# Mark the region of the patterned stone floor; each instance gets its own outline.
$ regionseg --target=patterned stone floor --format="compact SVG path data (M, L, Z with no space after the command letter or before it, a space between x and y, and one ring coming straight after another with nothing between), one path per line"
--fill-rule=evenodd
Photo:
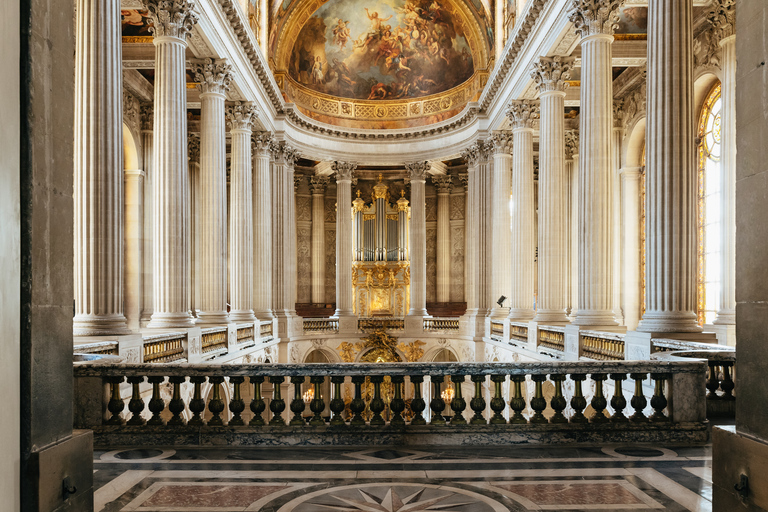
M248 448L242 449L196 448L99 451L95 455L95 510L107 512L133 511L154 512L252 511L275 512L417 512L421 511L496 512L544 510L571 511L711 511L711 446L642 446L624 445L593 447L577 446L473 447L377 447L361 448L339 447Z

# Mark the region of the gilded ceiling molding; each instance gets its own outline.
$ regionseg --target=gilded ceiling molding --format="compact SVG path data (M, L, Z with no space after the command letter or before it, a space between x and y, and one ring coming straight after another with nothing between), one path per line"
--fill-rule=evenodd
M534 81L540 93L551 92L556 91L565 92L569 85L570 73L575 59L567 57L555 56L553 57L541 57L533 63L531 77Z
M617 28L619 19L619 9L625 1L622 0L573 0L569 10L569 20L574 24L576 31L580 33L582 37L601 34L613 35L615 29Z
M226 117L228 124L232 130L251 130L258 114L258 110L254 104L250 103L241 104L239 101L232 106L226 108Z
M212 93L225 94L229 90L232 77L232 67L224 59L216 60L207 58L199 62L193 64L193 72L197 83L197 87L201 93Z
M352 162L346 162L336 161L332 163L332 168L335 173L337 182L342 181L351 181L353 177L354 172L359 164Z
M145 6L154 25L149 29L155 37L175 37L185 40L194 25L198 23L198 18L194 11L194 2L190 0L144 0Z
M532 129L539 118L539 106L538 102L527 100L518 100L510 103L507 110L507 115L514 129Z

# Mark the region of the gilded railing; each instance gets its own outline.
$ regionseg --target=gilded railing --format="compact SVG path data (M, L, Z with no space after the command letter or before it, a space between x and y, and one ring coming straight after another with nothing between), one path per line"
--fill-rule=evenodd
M381 330L389 331L396 330L404 330L405 327L404 322L404 318L400 317L364 317L358 319L358 329L364 332L370 331Z
M227 337L228 335L227 328L215 327L204 329L202 331L201 339L202 353L206 354L227 349Z
M254 324L244 324L238 325L237 332L237 342L238 346L253 345L255 341L254 334Z
M491 333L491 337L499 340L503 339L504 333L504 326L503 322L491 321L490 325Z
M303 326L304 332L338 332L339 328L339 321L335 318L303 318Z
M74 346L74 353L85 354L114 355L118 355L118 341L101 341L103 342L98 342L83 344L78 344Z
M259 323L259 329L260 337L262 342L266 342L270 341L274 339L273 330L273 321L263 321Z
M446 331L459 332L459 318L446 318L434 317L432 318L425 318L423 321L423 327L425 331Z
M520 323L510 322L510 342L517 345L522 344L526 344L528 341L528 324Z
M624 337L620 334L603 333L590 331L581 331L580 334L582 346L582 356L601 361L612 361L624 360L625 348Z
M565 348L565 338L564 329L549 326L547 327L540 327L538 331L538 346L557 351L564 352Z
M185 353L184 344L188 338L186 332L178 332L144 338L143 351L143 361L146 363L167 363L181 360L186 358Z

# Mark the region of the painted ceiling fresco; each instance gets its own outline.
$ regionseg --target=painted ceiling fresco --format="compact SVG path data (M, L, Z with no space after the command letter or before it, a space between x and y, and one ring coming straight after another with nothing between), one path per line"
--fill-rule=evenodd
M150 30L152 23L147 11L139 10L121 10L122 34L125 37L153 36Z
M648 7L623 7L620 12L620 16L617 29L615 31L616 34L647 34L648 16Z
M318 9L302 28L293 46L288 72L295 81L315 91L338 97L367 100L391 100L420 97L442 92L457 86L468 80L475 73L472 53L462 26L454 20L455 15L442 8L438 0L374 0L359 2L344 0L331 0Z

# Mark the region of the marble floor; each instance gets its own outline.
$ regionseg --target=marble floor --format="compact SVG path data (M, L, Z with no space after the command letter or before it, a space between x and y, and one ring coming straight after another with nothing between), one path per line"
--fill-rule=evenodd
M196 511L330 512L416 512L421 511L496 512L544 510L571 511L711 511L711 446L655 446L642 445L580 446L428 447L305 447L133 449L95 452L95 511L191 512Z

